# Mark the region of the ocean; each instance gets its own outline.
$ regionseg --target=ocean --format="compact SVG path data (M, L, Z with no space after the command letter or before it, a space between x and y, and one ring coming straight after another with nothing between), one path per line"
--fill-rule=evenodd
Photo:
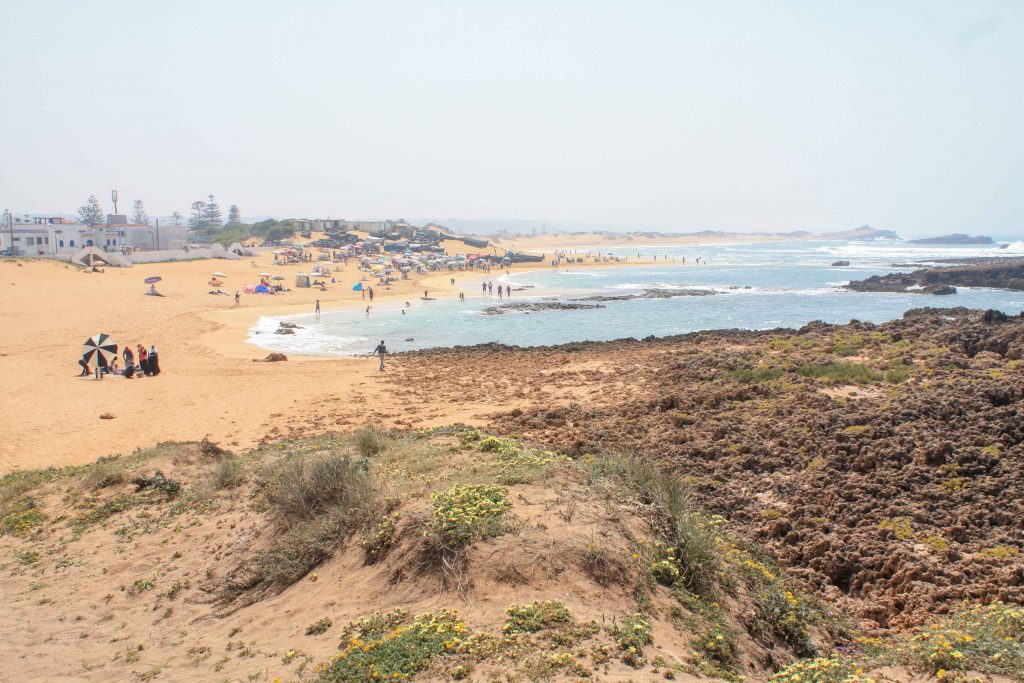
M748 329L797 328L815 320L838 324L856 320L879 323L900 317L908 309L927 306L996 309L1012 315L1024 311L1024 293L962 287L952 296L853 292L840 289L848 280L910 269L941 259L982 256L1024 256L1024 241L1015 240L1007 248L928 246L889 241L842 242L834 241L603 248L602 253L624 256L658 257L657 265L560 269L538 264L536 269L499 277L498 271L475 278L462 303L455 296L431 301L411 300L404 316L401 302L376 303L369 317L360 309L324 313L318 321L312 314L261 318L250 331L247 342L268 350L290 354L331 355L368 354L382 338L391 352L496 342L521 346L551 345L577 341L672 335L710 329L737 328ZM555 310L484 315L481 310L510 300L481 296L479 284L487 279L525 291L513 291L512 302L573 301L588 296L640 293L647 289L713 290L715 295L599 302L603 309ZM281 320L300 324L294 335L274 335ZM849 260L850 267L832 267L836 260ZM895 267L913 261L914 267Z

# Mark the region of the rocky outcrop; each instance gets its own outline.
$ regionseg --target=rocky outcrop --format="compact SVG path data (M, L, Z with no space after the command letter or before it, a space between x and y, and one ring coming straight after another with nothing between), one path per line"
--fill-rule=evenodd
M863 624L884 629L917 624L965 600L1024 602L1024 316L1007 316L998 312L923 308L886 324L852 323L843 327L814 322L799 330L702 332L670 338L579 343L528 350L495 345L403 355L404 372L434 377L430 390L473 401L472 390L453 379L468 362L489 380L481 392L507 391L516 409L491 417L492 429L517 434L578 458L613 450L640 454L682 475L708 510L722 515L749 540L764 544L802 584L860 618ZM852 361L846 349L853 346L860 362L878 374L863 386L843 384L799 372L799 368Z
M906 274L898 273L870 277L864 280L853 281L844 287L848 289L861 292L890 292L936 294L955 294L955 287L981 287L1024 291L1024 258L993 258L971 264L943 267L924 268Z
M588 304L557 302L519 302L515 303L505 304L484 308L481 312L484 315L501 315L506 313L517 312L527 314L535 312L542 312L558 310L581 310L605 308L604 306L593 304Z
M923 238L908 240L911 244L934 245L990 245L995 244L991 237L982 235L974 236L961 233L956 233L947 235L929 238Z
M601 302L633 300L638 299L665 299L690 296L707 296L719 294L715 291L706 289L697 289L693 290L683 289L645 289L642 293L638 294L614 295L595 295L577 299L574 301L597 301Z

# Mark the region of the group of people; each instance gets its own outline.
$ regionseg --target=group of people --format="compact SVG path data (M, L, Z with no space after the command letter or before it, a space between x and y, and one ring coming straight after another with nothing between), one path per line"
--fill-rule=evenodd
M493 282L487 281L482 284L482 292L486 295L493 295ZM510 285L506 285L504 289L505 296L511 297L511 289ZM498 297L502 298L503 294L502 287L499 282L498 291Z
M108 374L123 376L128 379L138 376L155 376L160 374L159 352L155 345L151 345L148 350L143 344L137 344L134 352L130 345L125 345L122 350L123 368L120 364L120 360L115 356L109 363L96 356L96 366L97 376ZM81 376L87 376L91 374L88 358L84 355L78 362L82 369Z

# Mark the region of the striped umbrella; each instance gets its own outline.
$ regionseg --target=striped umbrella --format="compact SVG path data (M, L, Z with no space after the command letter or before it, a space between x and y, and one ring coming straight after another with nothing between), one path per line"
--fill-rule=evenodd
M101 333L87 339L83 346L83 359L88 363L95 362L98 367L108 367L110 362L117 356L118 346L116 342L107 334Z

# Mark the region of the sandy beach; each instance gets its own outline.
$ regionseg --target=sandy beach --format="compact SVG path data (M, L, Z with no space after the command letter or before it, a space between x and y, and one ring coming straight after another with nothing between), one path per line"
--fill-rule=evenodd
M367 304L351 287L363 275L351 261L327 290L297 288L277 296L243 294L240 308L233 307L233 293L245 284L256 284L262 271L285 277L283 284L292 288L296 273L309 269L309 264L273 266L270 253L237 261L216 259L139 265L95 274L55 261L1 261L0 272L6 295L0 316L0 368L7 388L3 410L6 435L0 448L0 472L89 462L107 454L124 453L162 441L210 438L232 449L249 447L268 437L350 428L368 421L415 426L477 420L492 409L485 401L464 405L429 401L412 404L402 398L402 390L380 381L376 359L293 356L283 363L253 363L268 352L245 342L248 330L261 316L311 313L318 298L323 312ZM160 351L162 375L130 381L115 376L99 381L77 377L81 345L88 335L107 332L120 344L155 344ZM386 289L375 287L375 303L418 298L426 288L434 298L456 298L460 289L475 297L482 272L414 274ZM223 296L209 295L212 272L225 272ZM160 297L146 296L144 278L158 275ZM618 263L565 265L569 268L616 267ZM537 268L539 264L514 265L513 273ZM450 251L473 252L459 242Z

